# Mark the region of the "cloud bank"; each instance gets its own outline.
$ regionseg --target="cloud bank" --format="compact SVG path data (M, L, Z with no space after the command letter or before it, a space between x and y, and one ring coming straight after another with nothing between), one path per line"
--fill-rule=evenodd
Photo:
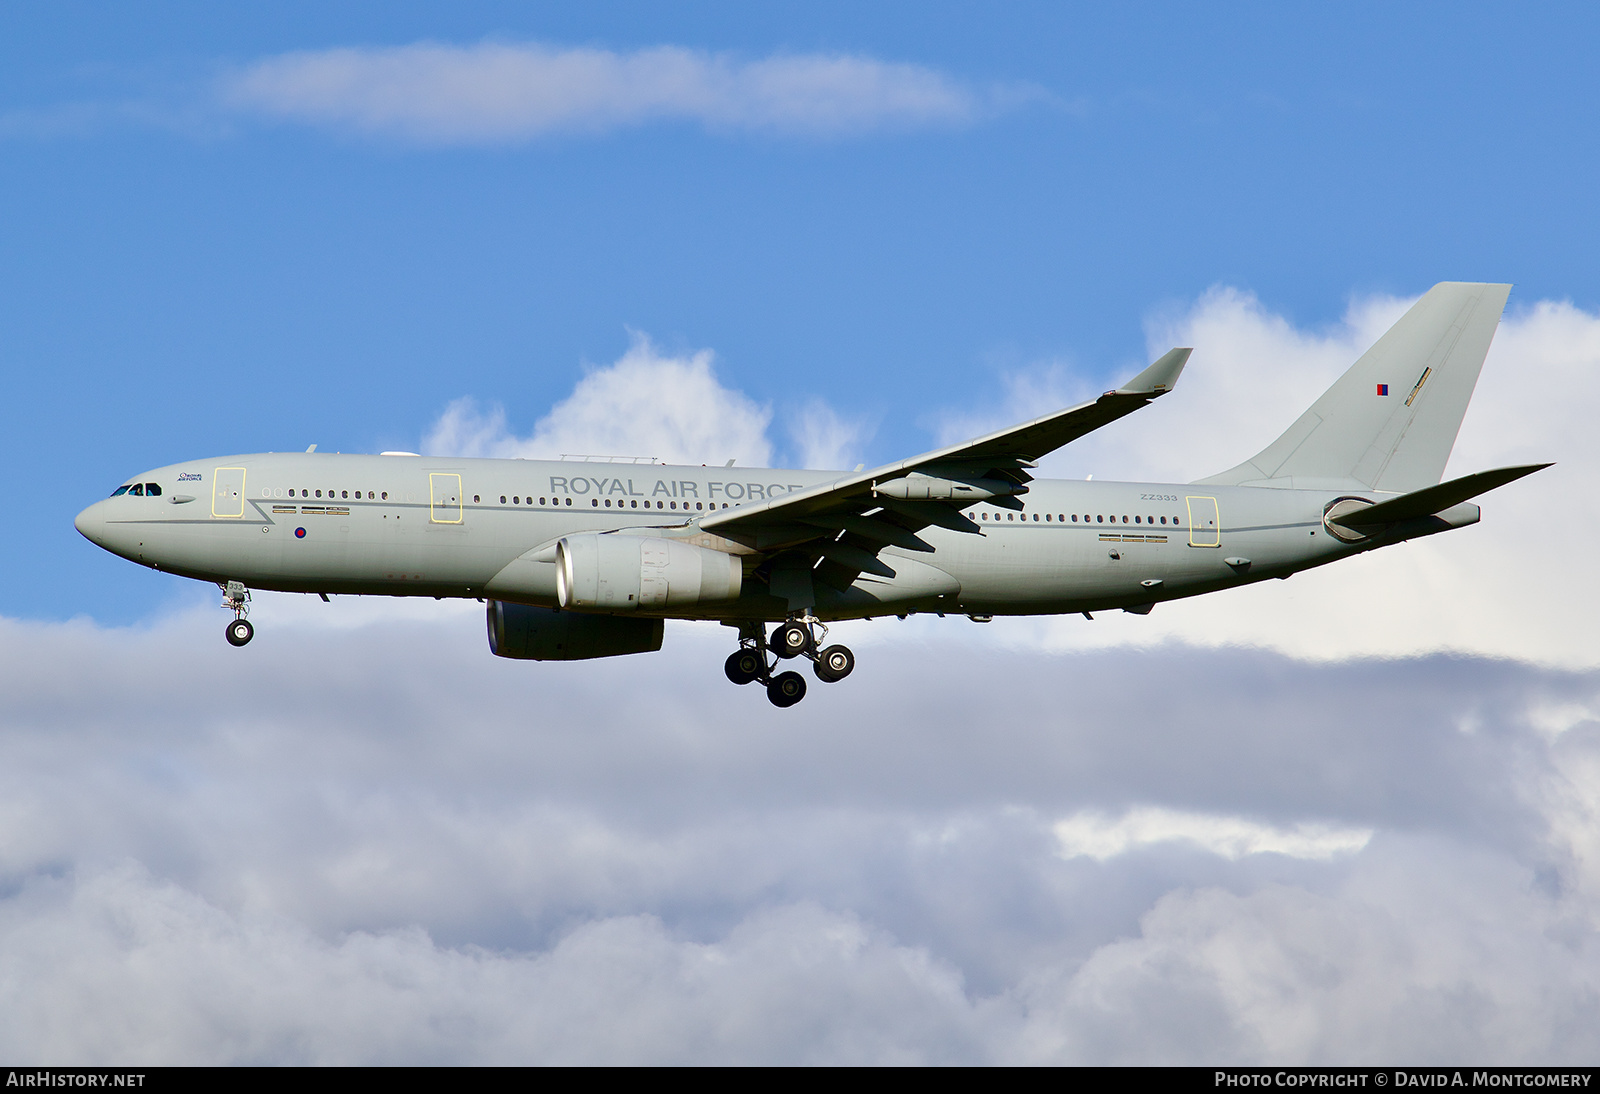
M693 122L718 131L756 131L816 137L849 135L872 130L960 125L1022 95L1016 88L984 94L932 68L848 54L795 54L748 60L669 45L631 51L485 42L471 47L424 43L392 48L346 48L295 52L263 59L228 75L221 92L228 105L277 118L435 144L497 144L524 141L556 133L594 133L659 121Z
M996 651L971 624L935 637L887 621L853 627L859 672L786 713L719 676L729 636L714 626L672 626L662 653L613 663L528 665L489 657L475 606L334 626L353 602L262 595L251 647L227 648L210 606L134 630L0 621L0 968L0 1053L47 1063L996 1062L1583 1062L1600 1047L1600 723L1572 713L1600 705L1600 677L1446 657L1319 666L1259 651ZM1338 702L1357 692L1378 715L1352 723ZM973 679L1005 679L1005 694L947 683Z

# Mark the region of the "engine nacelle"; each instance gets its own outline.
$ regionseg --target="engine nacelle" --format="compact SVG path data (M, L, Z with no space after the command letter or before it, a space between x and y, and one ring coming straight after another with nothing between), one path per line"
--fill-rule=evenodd
M654 610L737 599L742 583L742 566L738 557L664 538L593 533L566 537L557 546L556 574L558 603L563 607L610 611Z
M1009 482L988 478L954 479L913 472L906 476L872 484L875 494L905 500L949 499L971 504L997 497L1006 497L1027 491Z
M663 644L663 620L593 615L491 600L487 602L488 638L491 652L498 656L516 659L549 660L577 660L658 651Z

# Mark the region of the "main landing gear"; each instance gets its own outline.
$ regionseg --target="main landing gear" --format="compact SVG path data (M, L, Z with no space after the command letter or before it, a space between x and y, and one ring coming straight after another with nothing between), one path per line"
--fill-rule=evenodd
M241 582L229 581L222 587L224 595L222 606L233 611L236 618L226 626L225 635L228 642L235 647L241 647L252 641L254 630L247 618L250 593Z
M825 640L828 629L812 616L789 619L774 631L769 640L765 634L765 625L760 623L741 627L740 649L731 654L725 664L725 673L731 682L741 685L759 681L765 685L769 699L777 707L789 707L800 701L806 693L806 681L800 673L791 670L772 675L776 662L768 659L769 650L780 661L802 656L812 659L814 672L818 679L830 683L842 680L853 671L855 660L853 653L845 646L836 644L818 650L818 629Z

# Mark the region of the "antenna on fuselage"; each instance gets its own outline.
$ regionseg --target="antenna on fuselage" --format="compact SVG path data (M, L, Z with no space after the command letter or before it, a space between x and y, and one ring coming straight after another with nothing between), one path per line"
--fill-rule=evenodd
M317 444L313 443L306 449L306 453L314 453L317 447Z

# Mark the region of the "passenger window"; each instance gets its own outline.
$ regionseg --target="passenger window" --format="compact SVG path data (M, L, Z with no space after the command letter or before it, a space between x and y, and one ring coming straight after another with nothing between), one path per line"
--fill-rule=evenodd
M502 495L500 498L500 503L504 505L507 501L506 496Z
M513 504L520 504L520 496L513 496L512 501Z
M669 503L669 504L672 509L676 509L676 502L674 501Z
M1163 526L1168 522L1165 516L1160 517L1160 522Z
M474 495L473 498L474 503L476 504L480 502L480 495Z
M322 491L319 489L315 491L315 495L318 499L322 497Z
M343 498L348 499L349 495L348 491L341 491L340 495L342 499Z
M572 503L572 499L569 497L565 499L565 505L570 507Z
M130 487L128 493L132 496L143 496L144 492L143 485L135 483Z
M1032 520L1035 522L1039 521L1039 515L1036 513L1032 515Z
M387 500L387 492L383 492L381 495L381 500Z
M115 490L111 497L121 496L128 493L132 487L128 485L124 485Z
M605 503L605 507L611 507L611 503L612 504L610 499L606 499Z
M1141 523L1141 519L1137 514L1134 518L1134 523Z
M546 500L543 496L538 499L538 504L543 507L546 503Z

